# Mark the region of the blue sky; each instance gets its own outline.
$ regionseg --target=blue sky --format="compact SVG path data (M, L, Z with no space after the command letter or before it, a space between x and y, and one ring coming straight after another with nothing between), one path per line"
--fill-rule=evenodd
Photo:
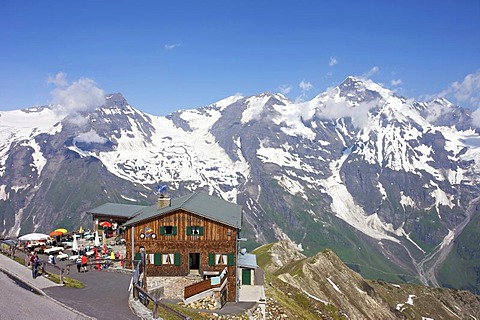
M106 93L121 92L133 107L154 115L164 115L176 110L200 107L238 93L246 96L266 92L283 92L292 100L309 99L344 80L349 75L367 77L410 98L445 96L453 102L472 108L480 107L480 1L268 1L18 1L2 0L0 4L0 110L9 110L50 103L56 99L54 91L87 81L90 88L100 89Z

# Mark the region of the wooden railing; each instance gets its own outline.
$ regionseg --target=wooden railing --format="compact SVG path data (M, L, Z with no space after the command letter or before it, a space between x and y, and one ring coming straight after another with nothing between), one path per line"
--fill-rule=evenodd
M209 278L208 280L204 280L185 287L184 290L184 299L186 299L197 294L218 286L218 285L213 286L211 285L211 281Z
M226 280L227 280L226 271L225 269L225 275L221 282L220 283L213 285L211 285L211 280L209 279L201 281L185 287L184 290L184 299L186 299L202 292L206 291L210 289L221 287Z

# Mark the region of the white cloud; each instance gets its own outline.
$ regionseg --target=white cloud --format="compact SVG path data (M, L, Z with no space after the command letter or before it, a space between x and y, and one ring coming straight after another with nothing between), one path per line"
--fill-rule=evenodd
M374 75L374 74L378 73L380 69L379 68L378 66L375 66L373 67L367 72L360 77L367 79L368 79Z
M299 85L300 89L305 92L310 90L314 87L313 86L310 82L303 80L299 83Z
M286 85L282 85L278 88L281 94L282 93L284 95L288 95L286 94L290 93L293 88L290 86Z
M330 67L335 65L338 64L338 61L336 57L332 56L333 57L330 57L329 65Z
M71 113L68 118L66 118L67 121L72 124L76 126L80 127L84 126L88 124L88 122L87 118L84 117L78 113L74 112L75 113Z
M404 82L400 79L392 79L391 81L391 85L393 86L397 86L402 84Z
M67 81L66 80L66 74L62 72L58 72L54 77L50 76L48 77L47 82L47 83L51 84L49 83L53 84L58 87L64 87L68 85Z
M83 133L79 134L78 136L74 138L73 143L79 142L88 143L98 143L103 144L107 142L108 141L106 138L99 136L97 132L92 129L90 131Z
M70 114L81 111L92 110L100 106L105 104L105 94L103 90L97 87L95 82L93 80L86 78L82 78L70 84L66 81L66 75L63 73L59 73L53 78L49 78L49 83L55 84L56 88L51 91L52 99L51 103L55 105L55 109L60 112L66 114Z
M480 128L480 107L473 112L472 113L472 122L476 127Z
M369 110L375 107L376 103L375 101L365 102L353 106L347 101L340 101L328 100L321 107L317 108L317 116L321 119L330 120L334 120L347 117L351 118L353 125L359 128L362 128L368 125L369 115Z
M164 48L167 50L172 50L180 46L180 43L175 43L173 44L165 44Z
M449 95L453 95L459 103L467 103L471 107L480 108L480 71L475 72L467 75L461 83L457 81L451 84L449 87L437 95L440 97L444 97Z
M303 80L299 83L299 87L301 90L301 94L297 97L295 101L296 103L300 103L304 101L307 97L307 95L306 93L313 88L313 86L310 82Z

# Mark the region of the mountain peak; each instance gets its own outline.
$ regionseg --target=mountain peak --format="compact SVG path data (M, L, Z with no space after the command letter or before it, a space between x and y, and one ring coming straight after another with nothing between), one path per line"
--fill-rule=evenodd
M128 103L127 101L121 93L110 93L112 94L107 94L105 97L106 102L105 106L107 107L111 107L115 106L119 107L123 107L129 104Z

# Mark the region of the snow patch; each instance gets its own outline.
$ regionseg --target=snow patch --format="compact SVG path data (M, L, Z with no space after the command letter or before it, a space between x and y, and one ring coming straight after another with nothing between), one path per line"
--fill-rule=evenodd
M453 231L449 229L448 232L448 233L444 238L441 243L440 246L441 249L446 246L450 244L454 239L455 235L454 231Z
M332 286L337 292L341 293L341 292L339 288L331 279L327 277L326 279Z
M36 143L35 139L31 139L21 144L22 146L31 147L33 150L32 156L33 160L33 164L32 164L37 170L38 175L39 177L47 161L42 152L40 146Z
M348 157L348 153L346 153L338 160L331 162L330 167L332 174L328 179L324 181L325 190L332 199L331 209L340 218L358 230L375 239L385 239L399 243L399 240L387 234L386 230L392 229L381 222L377 215L367 216L365 212L360 206L356 204L353 197L341 180L340 170L344 162Z
M123 195L119 195L124 199L132 202L136 202L139 200L131 198L130 198Z
M439 219L441 219L440 212L440 205L447 206L451 209L456 205L453 202L453 195L448 194L442 190L437 186L435 190L430 193L431 196L435 198L435 205Z
M303 290L302 290L307 296L315 300L323 303L329 305L327 304L331 304L329 302L321 299Z
M245 124L253 120L259 120L261 119L261 115L263 111L263 108L270 98L270 96L266 95L262 95L260 96L254 96L247 99L246 98L246 102L247 108L243 111L241 121L242 124Z
M400 203L405 210L405 206L409 206L413 208L416 208L416 205L414 200L408 196L405 196L403 192L402 190L400 193L401 194L401 198Z
M0 185L0 200L7 200L8 198L8 194L6 192L6 185Z
M387 198L387 194L385 189L382 184L378 180L377 185L378 189L382 196L382 200L386 200Z
M22 185L20 186L11 186L11 189L16 192L20 191L18 190L23 190L28 188L31 185Z

